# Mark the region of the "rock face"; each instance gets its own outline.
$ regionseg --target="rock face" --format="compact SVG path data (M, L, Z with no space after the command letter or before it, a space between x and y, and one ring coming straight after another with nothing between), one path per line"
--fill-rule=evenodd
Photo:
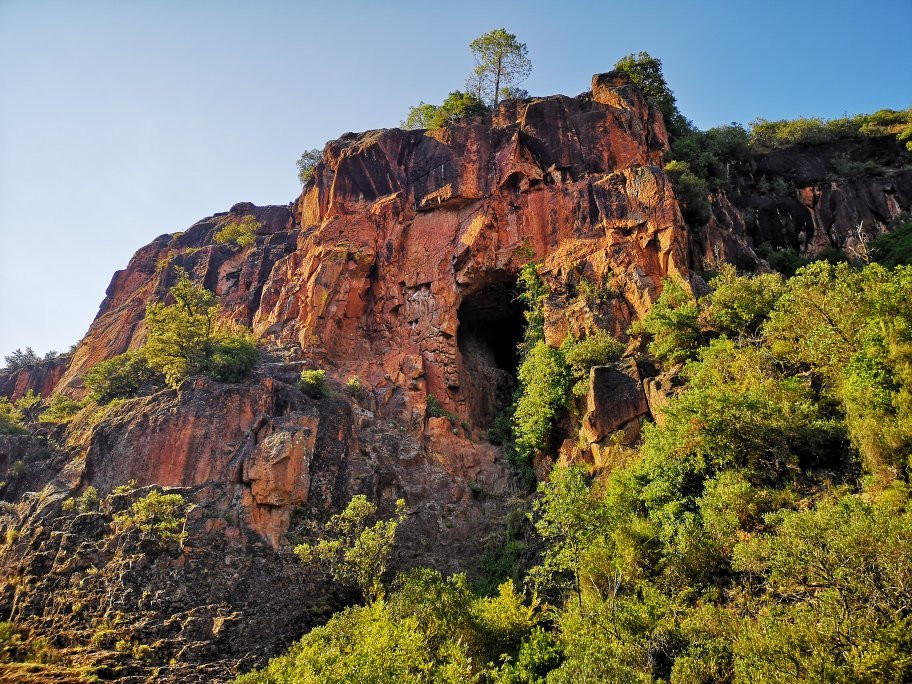
M872 234L912 199L909 173L828 181L817 150L770 154L738 170L732 192L714 197L714 218L698 232L688 232L661 163L669 142L661 115L621 73L595 75L590 94L504 101L493 114L431 131L382 130L346 135L329 143L302 195L287 207L238 204L179 233L159 236L114 275L95 321L70 357L15 373L0 372L0 393L16 398L29 390L83 395L82 376L96 363L143 344L145 305L164 298L181 268L218 295L224 319L252 327L266 351L253 379L236 385L190 378L180 388L83 412L68 425L28 436L0 438L0 498L16 504L0 511L0 610L42 635L130 681L222 681L283 647L348 598L300 568L289 547L362 492L387 513L403 497L410 513L397 540L396 568L420 564L452 572L472 569L514 505L522 481L486 436L492 421L512 395L524 318L516 287L519 269L534 260L550 291L545 306L545 338L551 344L601 328L624 340L629 324L647 312L668 275L699 283L689 270L721 257L749 268L761 264L756 247L798 245L808 254L828 244L849 249L857 220ZM562 453L603 468L619 449L617 430L633 441L650 410L657 415L676 382L627 364L593 369L582 431L564 425ZM189 504L185 544L153 549L118 530L113 518L136 498L118 487L130 482L140 493L161 486L184 496ZM248 215L258 223L253 245L221 244L215 237L224 226ZM142 640L152 652L86 646L93 634L113 620L122 641ZM304 367L327 370L331 396L309 398L294 383ZM93 486L102 498L101 510L63 510L63 503ZM758 191L758 178L776 175L793 179L794 190L778 195ZM898 153L884 142L883 161L895 165ZM432 394L443 408L429 417L425 404ZM350 392L342 384L352 376L362 389Z
M803 144L752 155L731 169L732 190L712 197L713 217L705 227L691 234L692 262L693 267L710 266L718 260L731 262L744 269L754 269L759 263L758 248L794 250L804 257L812 257L828 250L842 251L854 258L863 257L864 246L886 231L888 223L899 214L912 208L912 156L893 135L876 138L844 140L815 145Z

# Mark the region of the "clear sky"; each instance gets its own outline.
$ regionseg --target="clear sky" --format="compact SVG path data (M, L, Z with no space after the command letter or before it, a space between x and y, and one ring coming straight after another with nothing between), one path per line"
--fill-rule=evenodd
M82 336L95 314L114 270L124 267L135 250L161 234L184 229L198 219L242 201L284 205L300 192L294 162L301 153L345 132L398 125L410 104L441 101L450 90L460 88L472 65L468 42L490 29L503 26L527 44L534 72L525 85L532 95L577 94L589 88L591 74L607 70L624 54L644 49L661 59L682 111L703 128L724 122L806 115L832 116L912 105L912 0L745 2L617 1L421 2L167 0L0 0L0 357L17 347L63 350Z

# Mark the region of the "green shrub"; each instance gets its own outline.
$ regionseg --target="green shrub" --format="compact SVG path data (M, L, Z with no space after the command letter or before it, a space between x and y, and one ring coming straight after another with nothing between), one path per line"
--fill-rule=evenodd
M517 402L513 419L516 450L520 464L530 464L534 455L543 451L548 445L552 428L560 410L565 408L571 377L562 351L551 347L542 339L531 348L519 367L518 376L521 392Z
M59 392L51 396L48 408L39 416L38 420L44 423L59 424L68 422L74 415L84 407L84 402L74 400Z
M165 547L173 542L182 545L187 535L185 528L188 505L184 497L179 494L165 494L154 490L133 503L129 509L115 515L113 523L116 532L122 533L135 526L143 533L151 536L160 546Z
M97 364L84 376L84 384L89 391L88 398L103 405L114 399L134 397L143 392L164 387L165 377L151 366L145 354L141 351L129 351Z
M746 160L749 156L748 133L740 124L733 123L702 131L692 128L684 134L677 137L673 142L670 154L672 159L666 166L665 170L673 179L688 171L706 183L708 189L714 190L731 188L730 166L734 163ZM699 212L704 209L698 195L696 200ZM698 186L695 190L702 191Z
M31 388L15 402L17 410L24 413L29 411L41 402L41 395L36 393Z
M317 164L322 160L322 151L318 149L314 148L303 153L296 163L298 170L298 178L302 184L306 184L312 177Z
M755 334L762 323L766 320L784 289L782 278L777 274L762 274L751 276L739 276L734 267L729 264L723 264L719 273L709 281L711 292L705 299L705 304L702 316L710 327L721 333L732 336L746 336Z
M11 463L8 469L9 475L17 478L23 476L27 471L27 467L25 461L21 460L16 460Z
M239 219L231 221L219 229L214 236L214 241L218 244L222 244L233 242L242 247L248 246L255 243L255 234L262 226L253 215L247 215Z
M890 267L902 265L912 265L912 214L905 212L891 221L890 230L887 234L881 236L872 243L870 251L875 260L885 266Z
M632 53L623 57L614 65L614 69L622 71L628 74L633 82L658 108L662 114L670 135L674 138L680 137L693 129L693 125L680 113L674 96L664 77L661 60L652 56L648 52L641 51L637 54Z
M186 271L178 269L178 282L169 290L169 296L175 300L174 305L158 302L147 305L146 318L147 340L141 351L149 366L163 375L167 384L176 389L184 379L193 375L204 374L216 380L237 382L247 377L255 365L258 353L249 333L238 326L230 327L217 325L218 306L215 294L191 281Z
M13 371L34 366L41 362L41 357L37 355L31 347L26 347L25 352L18 348L9 355L5 356L4 359L7 369Z
M455 425L459 422L458 417L454 414L446 409L438 399L432 394L428 394L425 399L426 411L426 417L445 418Z
M377 515L377 507L368 501L364 494L353 497L344 511L331 517L325 528L325 537L315 544L300 544L295 549L295 553L304 563L324 565L331 573L334 580L342 584L358 588L366 601L376 601L384 595L383 580L393 547L398 527L407 517L404 499L398 499L393 518L368 524Z
M207 376L219 382L241 382L249 377L255 367L259 357L259 353L255 342L249 332L244 329L234 333L223 334L213 345L213 350L205 371Z
M519 299L525 306L524 316L526 320L526 325L521 351L526 354L537 342L544 339L544 306L549 290L539 274L539 265L535 262L530 262L521 269L518 278L518 285L520 290Z
M712 210L708 199L709 193L709 188L705 180L693 173L686 162L672 161L665 165L665 171L671 180L681 207L683 217L688 224L695 226L701 226L708 222L712 215Z
M734 552L735 567L762 581L762 610L752 612L740 624L734 638L735 676L742 680L784 682L783 672L804 672L822 680L900 682L912 678L912 660L909 656L909 621L906 588L912 580L912 508L908 507L908 493L904 492L895 500L866 501L864 497L853 495L823 500L812 510L783 513L775 518L775 531L741 543Z
M80 496L68 499L63 502L62 507L64 511L76 511L79 513L87 513L97 511L100 505L100 499L97 491L95 487L89 486Z
M799 255L796 249L787 247L775 249L768 243L763 243L757 249L757 254L768 262L771 268L787 277L793 276L799 268L808 262Z
M489 111L487 107L475 94L459 91L452 91L440 106L436 106L421 102L416 106L410 108L406 120L402 122L402 127L406 129L434 129L453 124L464 118L483 115Z
M649 344L649 351L659 361L674 364L693 358L704 340L699 323L699 309L696 301L677 280L668 278L663 281L663 288L661 294L646 316L640 321L631 326L630 334L650 334L653 338Z
M624 345L605 331L597 331L583 339L578 341L570 339L563 345L564 351L564 360L569 367L572 378L575 382L572 388L573 395L578 397L583 396L588 392L590 371L593 366L602 366L610 364L618 360L624 351Z
M326 377L326 371L321 369L306 369L301 372L299 385L302 391L315 398L325 397L328 393L328 389Z
M904 136L912 122L912 108L903 111L881 110L872 114L864 114L828 120L816 117L806 118L802 117L792 120L769 121L764 119L758 119L751 123L749 134L751 145L767 148L774 148L797 143L818 144L841 139L892 134L896 134L899 140L905 140Z
M23 415L21 410L5 396L0 396L0 434L23 434L28 432L23 424Z
M505 660L514 661L529 639L538 639L526 646L523 668L545 671L550 660L542 639L532 633L539 620L537 605L525 605L510 583L503 584L494 598L479 598L472 595L463 576L442 577L437 571L416 569L400 576L389 598L340 611L326 624L309 632L285 654L274 659L263 669L244 675L236 681L240 684L315 684L327 682L362 682L419 684L425 682L445 684L486 681L481 679ZM499 682L520 682L528 680L503 678Z
M346 389L350 395L355 396L361 393L364 389L363 383L358 376L352 376L347 379L345 385Z

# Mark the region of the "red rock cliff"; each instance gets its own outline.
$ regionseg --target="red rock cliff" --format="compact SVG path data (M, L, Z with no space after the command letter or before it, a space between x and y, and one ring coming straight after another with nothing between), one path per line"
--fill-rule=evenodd
M494 329L514 337L521 326L513 289L519 268L537 259L553 292L549 302L548 337L558 343L568 331L579 332L596 322L622 336L630 321L646 311L664 275L686 273L688 241L670 184L660 168L667 137L662 118L622 73L595 75L591 95L503 102L494 115L431 131L384 130L345 135L327 145L311 182L291 208L237 205L228 213L205 219L181 234L160 237L137 253L126 270L116 273L99 312L60 384L78 388L80 376L95 363L143 342L142 318L147 301L163 295L175 277L168 264L184 266L219 295L227 316L251 326L264 341L286 348L296 358L313 357L317 364L345 377L355 374L376 391L382 403L395 396L405 400L405 417L419 418L428 392L477 427L486 427L492 416L491 383L510 369L503 343L491 337ZM250 212L262 223L254 247L215 245L212 237L224 220ZM570 296L582 279L609 287L622 295L595 310Z

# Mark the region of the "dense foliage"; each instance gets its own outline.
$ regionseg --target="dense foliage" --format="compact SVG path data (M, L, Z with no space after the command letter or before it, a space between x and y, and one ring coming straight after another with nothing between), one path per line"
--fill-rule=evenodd
M901 265L912 265L912 215L905 211L891 222L890 231L873 242L870 250L874 259L885 266L890 267Z
M187 512L190 506L181 494L167 494L154 490L134 501L128 509L115 515L113 521L114 529L121 533L135 527L142 533L148 536L161 546L165 547L172 543L182 544L187 535L185 529Z
M377 514L377 507L363 495L356 495L350 502L344 511L331 517L325 527L324 536L314 544L304 543L296 546L295 553L304 563L322 565L328 568L336 582L358 588L366 602L378 600L384 595L383 581L398 527L406 517L405 501L401 499L397 501L395 515L391 520L378 520L369 524Z
M244 247L254 244L256 231L263 226L251 215L246 215L238 219L231 220L222 226L214 235L214 240L217 244L234 243L242 247Z
M517 376L517 387L511 404L496 421L490 433L493 442L503 445L511 461L527 469L535 456L547 451L553 427L559 416L573 405L574 398L583 396L588 391L590 370L592 366L609 364L619 359L624 346L604 331L597 331L579 341L570 335L559 348L552 347L544 339L545 302L549 291L539 273L539 267L534 261L522 268L518 278L519 298L525 306L526 327L524 337L519 346L520 360Z
M460 577L446 579L426 569L401 576L389 596L339 613L246 682L325 681L628 682L903 682L912 679L912 503L909 486L912 456L912 267L819 262L805 266L787 281L776 275L741 276L727 266L710 282L711 293L697 300L680 284L670 281L641 332L652 337L651 353L680 371L683 387L663 406L659 423L645 425L639 447L613 469L593 474L579 467L555 467L535 498L531 515L541 548L522 595L510 583L493 600L474 597ZM593 336L591 347L552 349L534 334L526 358L563 373L617 348Z
M633 82L647 97L653 101L661 112L669 132L672 138L678 137L692 130L694 125L682 115L677 106L676 98L668 85L663 73L661 60L644 51L632 53L622 58L614 65L614 69L627 73Z
M145 344L139 349L126 352L98 364L87 373L84 379L91 400L102 404L117 398L130 397L166 386L177 388L186 377L203 374L219 382L238 382L247 378L256 364L259 354L252 336L245 328L221 325L217 319L218 307L216 294L191 281L186 271L178 268L178 280L168 293L173 303L157 302L148 304L145 321L147 334Z
M410 108L406 119L401 126L406 129L433 129L452 124L462 119L485 114L488 110L487 106L473 93L458 91L452 91L441 105L437 106L421 102L416 106Z
M908 150L912 151L912 107L900 111L884 109L871 114L862 114L826 120L816 117L774 121L758 119L750 125L750 140L752 145L765 148L773 148L799 143L818 144L841 139L895 134L899 140L905 142Z

